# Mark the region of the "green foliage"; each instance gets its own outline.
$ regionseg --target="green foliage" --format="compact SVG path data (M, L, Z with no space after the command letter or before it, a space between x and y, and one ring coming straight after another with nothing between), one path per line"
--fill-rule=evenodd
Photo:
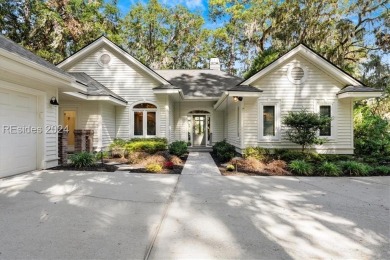
M280 52L272 48L268 48L258 55L253 61L248 71L244 74L244 78L246 79L257 73L259 71L274 61L278 58L279 58Z
M345 175L361 176L365 176L369 174L371 170L371 167L366 164L354 161L343 161L339 163L339 164L342 171Z
M213 152L219 160L223 161L224 162L231 160L234 157L235 153L235 147L227 142L226 140L222 140L224 141L217 142L213 147Z
M103 159L107 159L109 157L109 153L106 151L102 151L104 152L96 152L95 155L95 159L97 160L101 160L103 157Z
M246 147L243 152L243 156L245 159L250 157L254 158L258 160L264 160L269 153L269 150L266 149L261 147Z
M163 69L171 69L178 68L182 69L189 68L196 68L206 63L207 56L207 48L209 32L203 28L204 20L202 16L197 13L191 13L188 9L181 5L169 7L156 0L151 0L146 4L138 3L133 6L123 20L121 24L122 32L122 36L131 53L141 61L146 64L154 68Z
M187 142L183 141L173 141L169 146L169 153L177 156L181 156L188 152Z
M325 139L317 137L317 132L323 127L327 126L331 122L331 118L322 116L316 113L309 112L304 109L297 112L289 112L288 115L283 118L283 123L289 128L286 132L289 140L294 143L298 144L302 146L302 152L304 152L305 148L314 144L321 144L325 142Z
M288 166L291 172L297 175L305 175L307 176L312 175L313 171L313 166L309 163L303 160L292 160Z
M157 153L155 152L166 150L167 146L166 144L166 140L164 141L160 140L156 140L150 139L152 140L144 139L131 139L125 146L125 148L128 153L137 152L145 152L150 154Z
M235 166L231 164L229 164L226 166L226 170L229 171L234 171L235 170Z
M157 163L150 163L146 165L145 168L148 172L157 173L157 172L161 172L163 169L161 165Z
M374 114L371 110L369 106L365 106L354 109L354 133L355 153L358 155L372 156L381 157L390 155L390 123L385 119L379 116Z
M375 167L374 167L372 172L374 176L375 175L379 175L388 176L390 175L390 166L377 166Z
M316 171L320 174L326 176L338 176L343 173L342 172L338 165L334 163L330 162L323 162L317 169Z
M83 152L79 152L81 153L76 153L71 155L69 158L70 160L72 165L77 168L89 167L94 165L95 161L95 157L93 153Z

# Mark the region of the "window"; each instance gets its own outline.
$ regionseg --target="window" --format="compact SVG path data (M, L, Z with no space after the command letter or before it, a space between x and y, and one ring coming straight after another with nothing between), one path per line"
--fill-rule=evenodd
M331 106L327 105L321 105L319 108L319 112L321 116L331 117ZM319 135L322 136L330 136L332 135L331 130L331 123L328 124L328 125L320 129Z
M275 136L275 106L264 106L263 109L263 136Z
M157 125L157 118L156 114L157 112L157 108L155 105L148 103L142 103L135 105L133 108L134 136L155 136L157 133L156 127Z
M279 101L271 102L266 101L265 103L260 101L259 106L259 141L280 141L280 110Z

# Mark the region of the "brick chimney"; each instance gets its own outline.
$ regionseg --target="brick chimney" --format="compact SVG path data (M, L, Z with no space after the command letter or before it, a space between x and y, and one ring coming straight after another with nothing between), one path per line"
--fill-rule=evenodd
M210 61L210 69L213 70L221 70L221 66L220 63L219 58L211 58Z

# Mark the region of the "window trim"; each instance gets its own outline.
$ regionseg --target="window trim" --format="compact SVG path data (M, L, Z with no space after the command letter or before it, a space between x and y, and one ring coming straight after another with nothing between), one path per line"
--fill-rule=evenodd
M317 135L318 137L323 138L330 140L335 140L337 137L337 119L336 114L337 116L337 110L336 101L318 100L316 100L315 103L314 112L316 113L320 113L320 107L323 106L330 106L331 116L332 120L331 121L331 135L329 136L322 136L321 137L320 132L318 129Z
M130 130L130 136L134 138L151 138L159 136L160 131L159 126L160 126L159 122L160 122L158 105L154 102L148 101L141 101L133 104L131 110L131 120L130 125L131 123ZM147 113L149 112L155 112L156 114L156 134L154 135L148 135L147 132ZM134 113L137 112L143 112L143 134L141 135L135 135L134 130L135 132L134 122L135 124L135 120ZM133 108L136 106L142 103L149 103L155 106L157 107L155 108Z
M272 100L274 101L269 100L265 101L259 100L258 103L258 141L261 142L280 142L281 140L281 124L280 105L280 101L278 100ZM263 134L264 130L263 111L264 106L274 106L275 108L275 136L264 136Z

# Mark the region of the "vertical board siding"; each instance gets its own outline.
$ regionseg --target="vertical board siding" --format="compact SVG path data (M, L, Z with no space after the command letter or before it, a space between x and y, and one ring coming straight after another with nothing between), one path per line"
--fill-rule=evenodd
M166 99L165 95L157 95L153 93L153 88L161 85L153 79L134 64L132 64L118 55L117 57L112 51L102 48L80 61L68 70L71 72L84 72L129 102L126 108L120 107L116 107L116 117L115 121L116 137L121 138L128 139L132 137L132 126L131 124L132 110L133 105L140 102L152 102L158 106L158 118L159 132L156 134L161 137L167 137L167 116ZM97 60L103 52L111 55L111 61L109 67L103 67L98 64Z
M278 142L262 142L258 140L259 118L259 106L261 102L280 101L280 107L281 119L288 114L289 111L298 111L303 108L309 111L316 111L316 102L323 102L332 103L335 107L336 115L332 115L335 119L332 123L336 124L336 138L321 146L314 147L319 151L326 152L353 152L353 129L351 123L351 100L338 100L336 94L344 85L321 70L309 61L299 55L296 55L279 67L262 78L252 84L264 91L258 100L244 100L245 108L244 118L243 116L245 130L244 135L244 147L260 145L269 148L300 148L286 139L286 131L285 127L281 126L281 140ZM287 74L288 68L294 64L298 64L306 69L308 74L305 82L298 84L294 84L289 81ZM234 118L229 114L232 128L234 124Z

